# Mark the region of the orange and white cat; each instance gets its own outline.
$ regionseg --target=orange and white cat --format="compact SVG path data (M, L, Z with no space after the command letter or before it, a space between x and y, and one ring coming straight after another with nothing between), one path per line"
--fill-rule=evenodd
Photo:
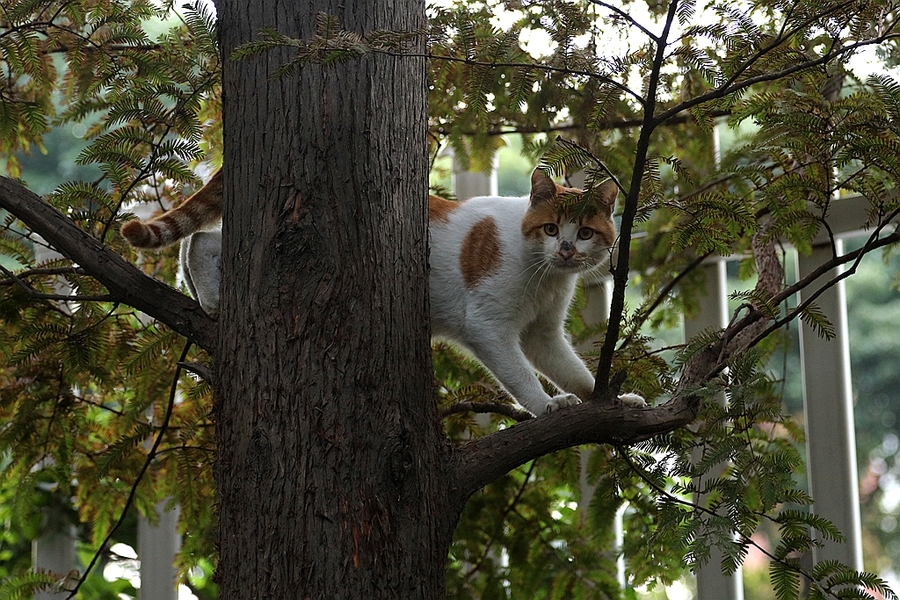
M564 325L579 274L602 269L608 262L617 233L611 215L618 189L611 180L599 185L602 206L577 218L570 217L571 198L581 191L559 186L539 168L531 176L531 193L527 198L481 197L457 203L432 196L429 201L431 321L434 335L450 340L471 352L524 408L537 415L587 400L593 389L594 377L576 353L566 335ZM221 216L221 173L217 173L210 182L181 206L150 221L126 223L120 231L136 247L162 247L184 238L181 250L182 268L190 290L207 312L214 314L218 307L220 230L201 231L217 224ZM562 391L556 396L547 395L534 371L542 373ZM619 398L631 406L644 406L643 397L626 393Z

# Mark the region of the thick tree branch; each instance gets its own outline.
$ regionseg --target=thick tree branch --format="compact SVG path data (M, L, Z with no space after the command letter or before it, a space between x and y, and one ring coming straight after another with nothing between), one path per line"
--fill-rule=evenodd
M131 306L153 317L208 351L213 351L216 345L217 325L191 298L146 275L130 263L79 228L69 219L41 198L20 184L8 178L0 177L0 207L8 211L49 242L55 249L75 263L107 288L110 300Z
M459 507L474 492L518 466L540 456L577 445L593 443L633 444L676 429L693 421L699 408L699 397L686 395L660 406L652 408L638 408L625 406L620 403L610 404L587 402L517 424L511 427L467 443L454 452L455 489L451 491L454 501Z
M588 402L525 422L468 443L458 449L454 455L455 478L454 501L461 503L474 492L515 467L544 454L585 443L606 443L629 445L672 431L693 421L698 413L702 398L696 391L718 374L732 357L758 342L757 336L774 317L758 306L751 306L747 316L722 331L718 340L687 359L672 399L664 405L651 408L626 407L620 402ZM768 235L771 224L765 221L752 239L753 253L759 275L755 291L758 296L771 298L781 289L784 273L776 251L774 237Z

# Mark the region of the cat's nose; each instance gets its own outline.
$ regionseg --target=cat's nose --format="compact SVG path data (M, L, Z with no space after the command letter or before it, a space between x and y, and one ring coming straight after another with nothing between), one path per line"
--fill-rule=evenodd
M575 252L574 246L570 242L564 241L560 244L559 251L558 249L557 253L562 259L566 261L570 259L574 256Z

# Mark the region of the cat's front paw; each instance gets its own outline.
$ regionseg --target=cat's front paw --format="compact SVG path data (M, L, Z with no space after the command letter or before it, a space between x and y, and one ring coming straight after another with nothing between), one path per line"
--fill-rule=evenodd
M644 398L638 394L630 393L626 393L621 395L617 398L626 406L635 407L644 407L648 406Z
M582 401L574 394L565 393L552 397L547 405L546 404L545 413L550 413L562 408L578 404Z

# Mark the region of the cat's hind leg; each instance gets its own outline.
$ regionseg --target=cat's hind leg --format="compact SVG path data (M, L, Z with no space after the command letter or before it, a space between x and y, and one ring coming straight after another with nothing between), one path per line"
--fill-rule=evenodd
M216 316L219 305L219 298L221 251L221 230L198 232L183 240L180 250L180 260L183 277L192 295L210 316Z

